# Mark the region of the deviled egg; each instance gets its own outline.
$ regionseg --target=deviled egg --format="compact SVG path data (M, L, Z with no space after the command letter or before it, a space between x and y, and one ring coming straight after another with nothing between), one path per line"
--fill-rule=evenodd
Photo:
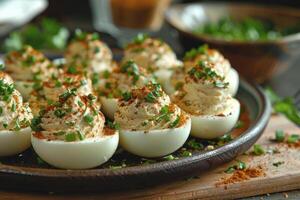
M70 73L82 72L90 74L98 74L105 71L110 71L115 64L112 59L112 53L108 46L103 42L99 38L98 33L86 33L76 29L75 37L68 46L65 55L66 64L65 66L67 71Z
M107 72L102 80L100 80L96 86L94 84L94 87L101 103L101 108L103 111L103 113L111 119L114 119L114 114L117 108L118 99L123 97L127 95L129 91L133 88L143 87L145 85L149 82L153 80L146 72L145 69L141 68L134 62L130 60L126 62L119 67L114 68L114 69L111 73Z
M176 55L167 43L166 43L161 40L147 37L147 36L142 34L138 34L132 43L128 44L125 50L124 54L123 63L129 60L132 60L137 63L137 65L146 69L149 73L153 73L157 78L157 81L162 84L164 89L168 83L173 71L182 65L181 61L177 59Z
M95 99L92 95L84 96L79 95L74 91L67 91L60 95L57 102L45 108L42 113L32 121L32 127L34 131L31 138L33 147L36 153L45 161L51 165L59 168L70 169L83 169L96 167L107 161L114 153L118 145L119 137L118 131L104 127L105 120L103 115L100 111Z
M139 156L146 157L160 157L172 153L181 147L187 139L189 135L191 127L191 118L186 114L177 106L171 102L169 96L164 93L160 85L151 83L139 89L134 89L124 98L119 101L118 105L118 109L115 115L115 121L120 127L120 144L127 151Z
M173 100L179 105L179 107L191 115L192 122L191 135L199 138L208 139L216 138L225 134L231 130L235 125L238 119L240 111L240 105L238 101L230 96L227 91L228 84L223 76L221 76L211 69L215 67L207 65L214 65L214 63L200 62L187 73L184 82L183 87L175 93Z
M29 148L31 144L30 139L31 130L30 125L30 121L32 117L31 111L28 104L24 103L21 94L15 89L11 79L8 75L1 72L0 75L0 156L9 156L14 155L20 153Z
M9 74L13 78L15 85L16 89L20 92L25 100L29 99L30 93L34 90L39 89L40 83L43 80L47 79L53 75L51 74L56 74L57 70L47 58L40 52L27 45L22 48L21 50L17 51L13 51L8 53L5 58L5 72Z
M180 88L184 82L184 78L185 74L201 61L204 62L213 63L213 65L206 65L209 67L214 67L210 69L214 71L219 75L225 77L225 82L228 82L227 92L232 96L234 96L238 89L239 81L239 77L237 71L233 68L231 66L228 60L224 58L224 56L218 51L214 49L210 49L207 45L203 45L195 49L192 49L185 54L184 59L184 63L183 67L174 72L171 79L172 83L172 86L176 89Z

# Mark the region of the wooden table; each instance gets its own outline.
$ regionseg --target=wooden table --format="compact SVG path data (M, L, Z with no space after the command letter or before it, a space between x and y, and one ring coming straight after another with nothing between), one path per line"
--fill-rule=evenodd
M300 147L296 148L289 147L284 143L276 143L270 140L274 137L275 130L282 129L287 133L300 134L300 129L287 120L282 116L272 116L271 120L263 136L259 139L258 143L262 145L266 152L276 149L275 153L266 153L260 156L255 156L251 153L252 149L249 150L249 154L240 156L236 159L243 161L251 168L261 166L266 175L227 185L218 185L222 179L232 176L232 174L227 174L223 171L238 161L233 161L208 172L202 173L199 177L188 180L184 180L141 190L118 192L103 194L92 193L84 194L55 194L51 193L47 194L36 193L14 192L4 191L0 192L0 199L12 199L19 200L28 199L32 200L39 199L97 199L172 199L192 199L196 198L207 199L228 199L246 197L257 195L296 189L300 189ZM274 165L279 162L283 163L277 166Z

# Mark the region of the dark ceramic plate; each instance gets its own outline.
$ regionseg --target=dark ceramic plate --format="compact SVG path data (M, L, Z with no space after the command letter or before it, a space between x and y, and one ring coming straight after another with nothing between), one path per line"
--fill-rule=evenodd
M53 168L44 163L40 163L31 148L19 156L4 158L0 158L0 188L25 190L66 192L67 191L101 191L116 190L145 187L151 185L158 184L179 179L187 178L231 160L251 147L261 135L269 119L271 109L270 104L261 90L258 86L250 84L242 80L237 97L249 112L249 116L252 120L248 128L231 141L213 150L192 151L192 156L188 157L181 157L175 160L159 159L155 163L147 162L140 158L135 157L125 152L120 152L115 155L109 163L96 169L82 170L63 170ZM113 166L124 161L125 158L127 164L123 168ZM208 145L207 141L203 141L203 146Z

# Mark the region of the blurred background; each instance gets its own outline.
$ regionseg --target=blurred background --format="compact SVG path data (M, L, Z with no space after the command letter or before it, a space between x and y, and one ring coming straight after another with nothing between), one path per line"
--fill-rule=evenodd
M1 53L20 48L24 43L28 43L50 55L60 56L67 42L72 36L75 29L79 28L85 31L95 31L100 32L101 39L105 41L114 51L118 51L139 32L144 32L164 40L174 49L178 56L182 56L186 50L204 43L219 49L241 73L249 79L255 80L264 85L271 85L281 96L291 96L300 89L300 60L298 52L300 52L300 38L298 30L300 30L300 0L239 0L221 1L163 0L83 0L79 1L63 0L0 0L0 27ZM207 23L207 21L218 21L221 13L240 18L242 12L251 16L261 12L264 17L270 16L270 20L278 23L280 27L292 26L288 23L293 22L294 29L290 36L282 34L274 43L273 40L262 41L251 38L250 45L248 40L238 42L219 39L215 42L213 38L195 34L194 31L188 30L193 18L203 17L197 23ZM183 7L170 9L178 4L188 5L199 4L200 6ZM251 8L234 7L241 4L250 3L255 6ZM167 19L165 13L169 11Z

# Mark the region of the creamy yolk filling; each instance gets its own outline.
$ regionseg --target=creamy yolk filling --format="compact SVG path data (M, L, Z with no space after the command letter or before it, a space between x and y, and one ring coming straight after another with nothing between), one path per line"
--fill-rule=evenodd
M228 94L227 89L228 83L225 82L223 77L219 75L208 66L206 62L201 62L195 67L190 70L186 76L183 86L175 96L175 101L182 109L191 114L200 115L221 115L225 114L228 109L230 102L231 97Z
M169 46L164 42L160 40L156 39L149 38L142 35L138 35L133 42L128 45L125 50L123 61L124 62L131 60L135 62L140 66L146 69L151 72L161 69L173 69L178 67L182 65L182 62L177 59L175 54Z
M74 91L69 90L59 96L59 101L58 101L51 105L48 105L44 110L40 112L40 115L33 120L32 126L35 132L34 136L41 138L45 138L49 140L60 140L68 142L76 141L80 141L89 138L101 137L105 135L104 126L105 120L103 114L99 110L99 106L96 104L94 95L82 96L79 95Z
M31 111L27 103L23 103L23 100L21 94L16 90L15 89L13 83L10 83L11 79L10 77L6 75L7 76L2 76L0 79L0 130L6 130L19 131L20 129L28 127L30 125L30 121L32 117Z
M121 129L126 130L158 130L162 129L175 128L180 126L186 118L184 114L182 113L180 108L171 102L169 97L163 92L159 84L149 84L140 89L133 89L131 93L129 93L119 102L119 106L118 110L115 114L115 121L119 124Z

